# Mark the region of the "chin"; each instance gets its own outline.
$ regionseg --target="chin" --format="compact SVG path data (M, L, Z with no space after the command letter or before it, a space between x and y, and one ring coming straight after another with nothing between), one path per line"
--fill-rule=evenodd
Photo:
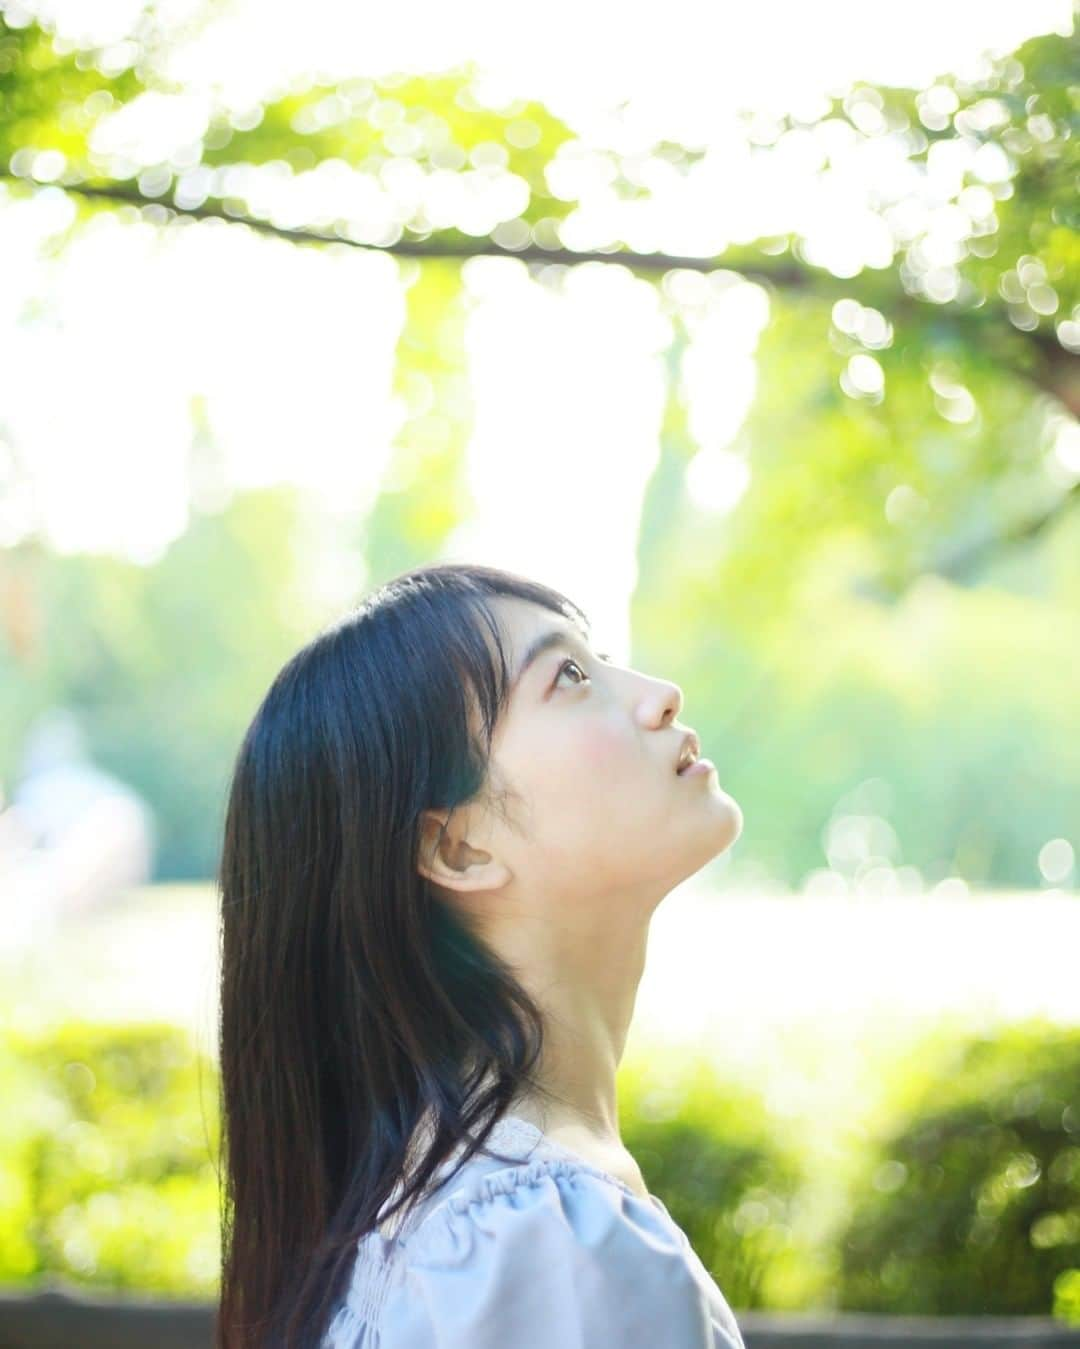
M742 832L744 820L742 811L737 801L723 793L719 799L723 809L717 811L710 834L710 840L713 846L710 858L720 855L733 845Z
M734 822L731 842L734 842L742 833L744 821L743 813L737 801L732 798L728 797L730 804L730 811Z

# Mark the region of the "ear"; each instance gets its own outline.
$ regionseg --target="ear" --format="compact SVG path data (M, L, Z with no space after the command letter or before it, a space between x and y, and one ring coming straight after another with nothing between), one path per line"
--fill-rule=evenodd
M429 810L421 813L421 831L417 868L420 873L440 887L462 893L484 890L497 890L506 884L511 875L509 869L489 852L470 843L468 833L470 814L464 807L450 810Z

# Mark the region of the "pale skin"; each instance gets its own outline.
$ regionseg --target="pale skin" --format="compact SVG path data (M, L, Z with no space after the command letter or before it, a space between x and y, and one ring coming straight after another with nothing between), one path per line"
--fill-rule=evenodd
M448 811L426 811L419 868L511 967L545 1014L546 1039L539 1080L559 1101L556 1106L530 1092L515 1099L509 1112L536 1125L549 1137L623 1180L639 1195L648 1193L639 1169L620 1138L616 1078L645 964L650 920L663 897L738 839L743 813L712 772L680 777L675 770L688 726L677 721L684 699L678 684L600 659L574 621L524 600L500 597L490 601L508 645L511 671L517 673L533 640L554 629L565 635L522 672L494 735L490 770L496 782L513 789L509 823L482 798Z

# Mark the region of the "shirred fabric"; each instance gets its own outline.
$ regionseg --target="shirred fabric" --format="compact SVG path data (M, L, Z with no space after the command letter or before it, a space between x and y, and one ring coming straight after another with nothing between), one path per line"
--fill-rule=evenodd
M491 1145L511 1156L517 1143L529 1141L532 1160L512 1167L478 1153L460 1172L446 1194L436 1190L396 1244L374 1231L361 1239L351 1285L321 1344L323 1349L660 1349L746 1349L729 1305L659 1198L638 1196L629 1187L549 1141L533 1125L504 1116L492 1134Z

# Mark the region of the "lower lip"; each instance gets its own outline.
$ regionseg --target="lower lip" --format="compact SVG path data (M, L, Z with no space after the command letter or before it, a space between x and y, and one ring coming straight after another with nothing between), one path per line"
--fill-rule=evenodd
M715 771L715 766L712 761L707 758L699 758L688 768L677 775L684 778L703 775Z

